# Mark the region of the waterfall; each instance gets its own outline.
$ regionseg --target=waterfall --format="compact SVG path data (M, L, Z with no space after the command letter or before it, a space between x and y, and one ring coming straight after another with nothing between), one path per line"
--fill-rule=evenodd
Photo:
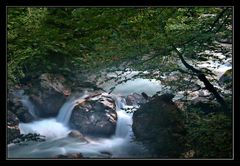
M34 119L37 119L36 109L32 102L30 101L28 96L23 96L21 100L20 101L22 102L23 106L27 107L28 111L32 116Z
M133 113L126 113L126 111L124 109L132 107L131 108L134 106L127 106L126 103L125 99L121 97L115 95L111 95L111 98L115 101L116 107L117 116L118 118L116 126L115 137L120 138L130 138L129 136L131 135L132 129L132 117Z
M117 137L124 138L128 136L132 130L131 128L132 122L132 113L126 113L125 108L134 107L125 105L126 103L125 99L121 97L114 95L109 95L105 94L103 95L108 96L112 98L115 102L116 106L116 110L118 118L116 126L115 137ZM57 121L65 125L67 125L70 119L72 112L72 111L77 104L76 100L77 101L81 101L79 100L83 99L88 96L85 92L81 97L77 98L72 98L64 104L61 108L57 117Z
M27 108L27 109L29 113L30 114L31 114L34 119L37 119L38 118L37 114L37 110L36 108L31 101L30 101L28 96L26 95L24 95L24 90L20 90L13 92L13 95L17 96L17 97L21 99L18 101L21 101L22 105Z
M111 97L115 102L118 119L117 121L115 135L109 138L102 138L86 137L89 142L87 143L81 141L77 138L68 137L68 133L72 130L67 125L69 121L73 110L77 103L85 100L90 95L85 93L78 97L73 97L68 100L61 108L57 117L56 118L42 119L28 123L20 123L19 126L21 134L34 133L38 133L46 137L46 141L38 143L32 143L26 146L9 145L8 150L8 155L12 158L32 158L41 158L45 157L54 156L64 153L81 153L86 156L95 158L98 157L106 157L107 154L103 153L105 152L111 154L113 158L116 157L127 157L131 156L135 157L138 155L146 155L145 148L137 144L132 141L133 132L132 131L132 117L133 113L126 113L125 109L134 107L126 105L125 99L121 97L116 95L102 94L102 95Z
M118 119L117 122L115 134L115 137L122 138L129 138L127 137L131 134L132 128L132 113L126 113L125 110L117 110Z
M73 108L77 105L76 104L75 102L70 100L71 101L66 102L61 108L57 117L57 121L58 121L64 124L65 125L67 125L69 120L70 119Z
M65 103L63 105L60 110L58 115L56 118L44 119L30 123L20 123L19 126L20 130L22 134L33 133L38 133L45 136L49 139L53 139L65 137L69 134L68 133L70 130L67 125L70 119L72 111L77 104L77 101L84 98L88 96L85 91L84 94L80 97L76 97L76 96L71 98ZM29 98L23 98L23 103L27 104L29 108L32 108L29 106L34 106L30 104L29 105L30 101L28 100L24 100ZM33 110L32 109L28 109L31 110Z
M88 96L85 91L84 94L80 97L76 99L77 98L72 98L63 105L60 110L57 117L57 121L63 123L65 125L67 125L70 119L72 112L72 111L77 104L77 100L78 102L79 100L84 98Z
M126 103L125 99L119 96L112 94L110 95L106 95L104 96L109 96L110 97L115 101L116 109L117 110L123 109Z
M117 118L118 116L116 127L115 136L113 137L120 138L130 139L130 135L132 134L132 119L133 113L128 113L124 110L127 109L131 109L139 107L137 106L139 105L131 106L126 105L126 101L125 98L122 97L117 95L111 94L112 95L106 94L103 95L111 97L115 102L117 115Z

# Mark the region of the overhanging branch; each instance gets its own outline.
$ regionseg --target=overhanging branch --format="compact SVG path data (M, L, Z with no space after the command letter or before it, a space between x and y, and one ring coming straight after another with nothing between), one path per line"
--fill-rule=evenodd
M190 70L196 74L197 74L198 79L203 82L207 90L212 93L218 102L222 105L225 110L226 108L226 104L224 100L217 91L214 87L208 80L203 73L199 70L195 68L186 62L181 52L172 44L173 49L174 49L181 60L181 61L184 65L186 68Z

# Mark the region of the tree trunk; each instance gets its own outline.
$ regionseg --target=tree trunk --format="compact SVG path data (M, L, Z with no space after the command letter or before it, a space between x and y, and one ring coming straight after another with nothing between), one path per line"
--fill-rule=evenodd
M227 109L226 104L224 100L217 91L214 87L208 80L204 74L199 70L188 64L185 60L181 52L180 53L174 45L173 48L174 48L185 67L190 70L195 74L196 74L200 81L201 80L203 82L207 90L213 94L216 99L221 105L224 108L222 109Z

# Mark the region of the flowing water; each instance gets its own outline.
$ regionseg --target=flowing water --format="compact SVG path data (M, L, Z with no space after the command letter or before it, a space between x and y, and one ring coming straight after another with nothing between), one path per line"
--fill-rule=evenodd
M19 98L20 98L20 100L23 106L27 108L28 112L31 114L34 119L37 119L37 109L29 99L30 98L26 95L24 95L24 91L23 90L19 90L13 93L13 95L14 95Z
M46 119L35 121L31 123L20 123L19 127L22 134L33 133L38 133L47 137L45 142L28 142L26 145L22 144L10 144L8 147L8 158L50 158L54 157L59 154L78 153L82 153L84 157L101 158L105 158L110 156L110 154L112 158L118 157L123 158L144 157L148 156L147 150L143 146L136 144L133 140L134 135L133 134L131 124L132 126L132 113L126 113L123 109L127 107L133 107L125 105L125 100L115 95L110 95L115 101L116 105L116 109L118 117L115 134L110 138L93 138L85 137L89 142L83 142L76 138L68 137L68 133L72 130L68 127L68 123L73 109L79 99L85 98L89 94L85 94L78 98L72 98L67 101L61 108L57 117L55 118Z
M81 97L76 99L73 97L62 106L56 119L58 120L56 121L63 123L65 125L67 125L71 116L73 108L77 105L77 104L76 100L77 101L84 98L88 96L87 92L84 92L84 93Z
M62 106L57 117L48 119L43 119L39 120L37 117L37 111L33 104L29 100L28 96L24 95L22 91L17 94L21 99L23 105L28 108L29 113L37 119L34 122L28 123L20 123L19 126L21 134L34 133L38 133L46 137L46 141L42 142L29 142L26 144L8 144L8 158L52 158L59 154L82 153L84 157L97 158L106 158L110 157L115 158L140 158L151 157L146 149L141 145L133 141L134 135L132 131L132 113L126 113L125 108L131 108L134 106L128 106L125 101L117 95L128 95L135 92L139 93L144 92L151 96L162 89L162 87L158 81L139 78L134 80L130 80L117 86L113 91L110 97L115 100L117 116L118 117L115 134L110 138L95 138L85 137L89 142L81 141L77 138L67 137L71 129L68 125L69 120L71 116L73 108L74 108L78 101L88 96L90 94L85 93L79 97L72 97ZM221 74L232 66L226 66L217 67ZM109 84L102 88L109 92Z

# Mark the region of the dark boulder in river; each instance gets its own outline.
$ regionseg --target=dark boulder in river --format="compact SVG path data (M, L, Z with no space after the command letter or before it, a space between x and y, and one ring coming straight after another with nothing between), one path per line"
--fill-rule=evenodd
M184 120L183 116L182 111L178 109L171 99L173 98L173 95L165 94L160 96L155 96L147 103L142 105L138 110L134 112L133 117L133 131L137 141L142 142L151 151L154 156L162 158L172 158L179 157L183 149L183 144L184 140L183 138L185 133Z
M97 99L91 99L91 98L83 102L82 102L74 108L70 119L70 124L71 126L85 135L96 135L105 137L109 137L115 133L117 117L115 101L114 100L110 98L105 96L102 96Z

